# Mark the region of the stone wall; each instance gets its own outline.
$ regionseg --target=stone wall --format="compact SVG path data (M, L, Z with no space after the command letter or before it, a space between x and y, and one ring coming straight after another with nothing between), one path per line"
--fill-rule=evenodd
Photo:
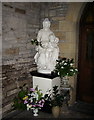
M0 1L0 120L2 117L2 66L1 68L2 62L2 3Z
M22 87L25 82L29 88L30 87L32 86L32 78L30 74L30 71L37 68L36 67L33 63L34 63L35 48L30 42L32 38L36 38L36 35L39 28L39 21L40 3L17 3L10 2L12 3L7 2L9 3L3 3L2 6L2 90L2 108L3 116L4 116L9 112L10 112L12 108L11 106L13 102L13 99L17 94L21 85Z

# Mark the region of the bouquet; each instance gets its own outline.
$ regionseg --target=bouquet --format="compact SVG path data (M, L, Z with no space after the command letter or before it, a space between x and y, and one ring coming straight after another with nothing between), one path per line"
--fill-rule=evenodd
M61 78L67 76L72 76L77 73L78 73L78 69L75 67L74 66L74 60L73 59L61 58L60 59L56 61L56 65L54 71L53 72L59 76Z
M45 101L43 96L43 92L42 94L41 90L38 89L38 85L34 90L34 88L30 88L29 93L23 98L24 102L25 106L26 104L27 110L32 109L37 109L35 108L41 109L43 106Z

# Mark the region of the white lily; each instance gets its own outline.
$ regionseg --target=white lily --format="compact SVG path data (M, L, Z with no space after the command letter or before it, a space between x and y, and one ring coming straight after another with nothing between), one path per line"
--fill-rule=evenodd
M73 69L70 69L70 71L73 71Z
M64 65L67 65L67 63L64 63Z

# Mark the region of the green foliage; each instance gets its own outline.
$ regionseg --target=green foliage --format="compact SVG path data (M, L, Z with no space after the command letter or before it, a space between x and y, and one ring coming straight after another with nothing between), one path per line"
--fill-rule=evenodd
M18 98L19 97L15 97L13 101L14 102L13 107L14 109L25 110L26 109L26 105L24 105L23 100Z
M40 100L43 96L43 94L39 88L38 90L38 84L35 89L37 94L38 94L38 100Z
M46 101L49 102L50 107L51 106L62 106L64 98L64 96L59 93L59 91L58 86L54 86L53 88L53 92L51 93L50 94L50 90L48 94L44 94L46 95L44 96Z
M20 87L20 90L17 95L13 100L13 107L12 105L13 109L17 109L24 110L26 109L26 105L24 103L23 98L26 94L27 96L27 90L24 90L23 87ZM23 86L25 86L24 84Z
M78 73L78 71L76 67L74 67L74 59L60 58L62 59L60 59L55 62L57 62L55 68L53 72L59 76L61 78L67 76L73 76L73 75Z
M18 98L22 99L27 93L28 92L24 90L20 90L22 91L19 91L18 96Z
M58 86L54 86L53 89L52 97L51 102L52 106L62 106L64 97L62 96L64 95L59 94L59 91Z

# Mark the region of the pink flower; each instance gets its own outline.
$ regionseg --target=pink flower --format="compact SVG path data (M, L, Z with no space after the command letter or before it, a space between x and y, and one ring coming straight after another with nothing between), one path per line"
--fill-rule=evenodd
M39 104L38 107L42 107L43 106Z
M35 89L34 88L30 88L30 91L35 91Z
M41 107L45 106L44 105L44 103L42 103Z
M42 102L46 102L43 100L42 98Z
M32 107L36 107L36 105L32 105Z
M43 101L39 101L39 105L41 102Z
M29 102L26 100L25 99L24 104L27 104Z

